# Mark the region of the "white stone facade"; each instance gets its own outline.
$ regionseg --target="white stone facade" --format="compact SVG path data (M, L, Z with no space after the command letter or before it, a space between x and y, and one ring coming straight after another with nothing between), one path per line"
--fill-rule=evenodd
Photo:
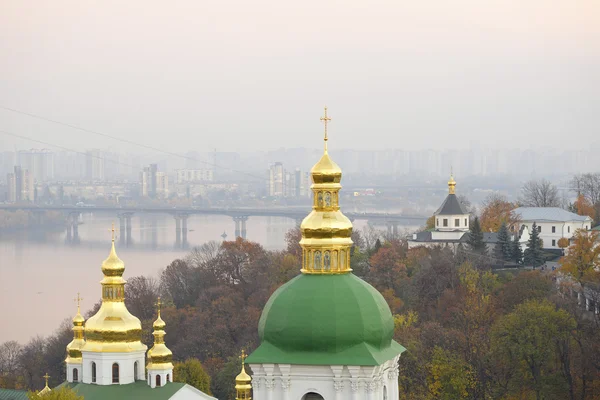
M573 236L576 230L581 229L587 230L591 229L591 222L587 221L571 221L567 222L557 221L543 222L529 221L522 221L522 224L526 226L531 231L533 223L536 222L539 232L539 236L543 241L543 248L550 249L559 249L558 244L558 240L562 238L571 239Z
M148 385L152 388L160 387L164 386L168 383L173 382L173 371L170 367L169 369L148 369Z
M74 382L82 382L83 373L82 368L83 363L67 363L66 368L67 382L73 383Z
M83 351L83 372L81 380L83 383L90 384L105 385L134 383L137 380L145 380L145 351L141 351L128 353L100 353ZM118 382L113 382L113 364L118 364ZM94 382L93 375L93 366L94 362L96 371Z
M396 357L378 366L305 365L277 364L250 364L253 372L253 381L252 381L254 400L305 400L308 394L318 394L325 400L395 400L399 399L398 386L398 361L400 354Z

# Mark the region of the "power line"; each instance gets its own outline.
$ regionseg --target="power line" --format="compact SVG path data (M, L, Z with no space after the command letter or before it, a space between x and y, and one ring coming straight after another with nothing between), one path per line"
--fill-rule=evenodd
M55 120L46 117L0 105L0 109L38 119L84 132L97 135L126 143L169 155L171 156L178 157L189 160L195 161L217 168L229 170L238 173L257 179L263 180L266 178L244 171L238 170L228 167L219 166L219 165L181 154L171 152L152 146L122 138L85 128L76 125Z
M110 160L104 157L98 156L88 153L72 149L62 146L42 141L2 130L0 130L0 133L22 139L27 140L41 144L58 148L67 151L76 153L81 154L87 157L95 158L117 164L119 164L133 168L138 169L140 166L135 166L130 164L124 163L117 160Z

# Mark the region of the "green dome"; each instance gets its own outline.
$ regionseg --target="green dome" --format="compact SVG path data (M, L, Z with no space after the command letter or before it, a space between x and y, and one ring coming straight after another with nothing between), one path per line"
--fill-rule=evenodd
M381 294L369 284L352 274L328 275L314 275L302 274L279 288L271 297L264 308L259 324L260 347L248 358L248 363L276 363L322 365L379 365L402 352L405 349L393 340L394 322L389 307Z

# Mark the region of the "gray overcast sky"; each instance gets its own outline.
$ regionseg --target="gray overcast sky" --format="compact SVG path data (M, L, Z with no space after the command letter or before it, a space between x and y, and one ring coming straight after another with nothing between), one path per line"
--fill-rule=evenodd
M0 105L26 111L174 151L212 149L241 151L287 147L318 147L322 129L318 120L326 103L331 114L331 148L381 149L462 148L476 140L488 147L530 147L539 143L572 148L586 145L600 135L600 0L338 0L283 1L279 0L0 0ZM79 149L98 147L120 148L121 144L0 110L0 129ZM0 149L42 146L0 135Z

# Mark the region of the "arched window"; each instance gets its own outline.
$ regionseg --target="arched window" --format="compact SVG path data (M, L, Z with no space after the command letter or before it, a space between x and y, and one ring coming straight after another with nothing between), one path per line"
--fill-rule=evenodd
M78 370L77 368L73 368L73 382L78 382Z
M156 375L156 387L161 387L161 379L160 375Z
M92 372L92 383L96 383L96 363L94 362L93 361L91 366Z
M138 362L136 362L138 361L134 362L134 380L137 380L138 378Z
M170 374L167 374L166 377L166 382L169 383L170 381Z
M385 385L383 388L383 400L388 400L387 388Z
M313 392L305 394L302 398L302 400L324 400L324 398L319 394Z
M112 368L112 383L119 383L119 366L117 363L113 363Z

